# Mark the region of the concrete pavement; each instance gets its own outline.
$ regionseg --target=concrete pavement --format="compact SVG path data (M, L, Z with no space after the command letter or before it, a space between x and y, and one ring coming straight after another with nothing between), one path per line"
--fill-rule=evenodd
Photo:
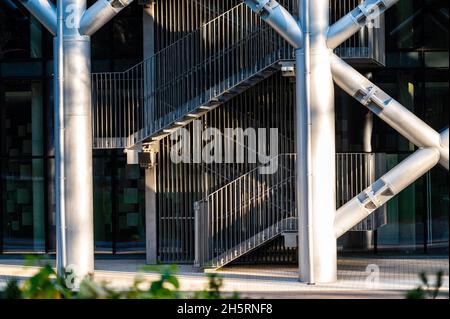
M230 266L216 272L222 276L224 284L223 291L231 293L237 291L241 297L260 298L353 298L361 299L372 298L404 298L406 291L416 288L420 281L417 275L423 271L429 274L429 279L434 282L435 274L441 269L444 273L444 280L440 298L449 298L449 258L444 256L387 257L367 256L357 256L355 257L340 257L338 261L338 281L334 283L310 285L298 282L297 269L296 265L238 265ZM130 285L145 262L144 259L113 259L97 258L95 269L95 279L101 281L108 281L112 287L123 289ZM24 267L22 259L0 258L0 287L4 284L7 279L14 277L21 279L27 278L37 271L37 267ZM203 289L207 284L207 276L190 265L179 265L178 270L178 277L182 291L193 291ZM151 271L144 274L145 279L149 281L155 280L160 277L157 271ZM54 260L48 260L53 264Z

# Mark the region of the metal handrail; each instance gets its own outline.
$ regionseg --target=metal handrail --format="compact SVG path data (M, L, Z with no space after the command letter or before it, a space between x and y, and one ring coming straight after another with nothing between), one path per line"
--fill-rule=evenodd
M236 6L222 13L221 14L205 23L196 30L192 32L185 35L176 41L165 47L154 54L150 57L146 58L142 61L120 73L124 73L130 71L130 70L135 68L149 60L151 60L154 56L162 54L166 51L170 50L173 47L180 44L181 43L185 42L187 39L192 38L193 34L194 34L206 26L213 23L227 15L231 11L239 9L241 6L245 6L245 4L241 3Z
M241 179L242 180L255 173L255 172L268 165L269 164L264 164L252 169L246 173L235 179L228 184L218 189L211 193L205 198L199 201L207 201L209 197L210 197L221 191L227 187L234 184L239 183ZM275 159L286 156L291 156L295 157L298 155L294 153L287 153L285 154L280 154L276 156L269 159L270 163L271 162Z
M223 94L228 94L237 86L283 60L293 60L295 51L277 33L260 20L244 3L240 3L148 58L123 72L93 73L93 108L94 148L128 148L153 136L203 105L214 102ZM379 47L373 43L375 38L370 34L382 31L363 29L359 34L354 36L336 50L342 50L343 57L360 61L362 57L376 60L376 56L369 53ZM332 20L339 18L352 7L346 4L357 0L335 1L330 6ZM291 0L283 0L282 4L292 10L298 2ZM349 48L362 48L360 51L345 56Z
M197 234L197 261L199 265L221 266L221 262L214 259L220 255L236 248L252 238L255 242L262 243L265 237L266 230L287 218L296 218L295 195L295 176L294 172L296 154L281 154L271 159L277 159L278 169L273 175L260 175L259 169L266 165L261 165L214 192L194 205L197 209L196 218L197 232L202 232ZM255 246L249 247L240 247L238 256ZM262 238L257 238L258 234L261 234Z
M241 3L212 20L188 35L124 72L93 73L93 82L94 146L100 148L127 148L148 137L184 115L232 88L241 82L274 64L279 60L293 58L293 51L286 42L264 24L259 19L245 4ZM109 144L103 145L96 143L97 139L101 141L110 139L115 141ZM229 28L232 23L240 28ZM171 105L174 110L168 110L166 105ZM186 50L186 54L179 53Z
M195 222L197 226L196 235L197 265L204 267L220 267L255 248L255 244L246 248L244 243L253 238L260 245L285 231L272 232L267 230L272 226L278 224L287 218L297 218L295 183L295 168L296 154L281 154L273 158L277 158L279 169L273 176L260 175L258 171L263 165L253 169L195 203ZM337 179L336 177L337 208L345 203L351 198L366 188L374 181L376 177L384 172L382 168L384 161L383 154L365 153L338 153L336 157ZM377 228L384 224L385 214L382 210L355 227L354 230L368 230ZM245 227L248 220L252 220L250 232ZM296 230L295 224L291 230ZM274 236L267 236L268 232ZM377 216L380 212L383 216ZM220 258L223 254L226 258Z

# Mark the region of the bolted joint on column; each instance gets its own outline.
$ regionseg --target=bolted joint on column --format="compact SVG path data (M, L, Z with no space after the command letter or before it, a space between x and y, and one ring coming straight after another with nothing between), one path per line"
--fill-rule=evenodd
M400 0L365 0L364 2L339 20L333 25L329 29L327 37L327 45L330 49L334 49L344 42L363 27L375 20L388 9Z
M366 25L370 21L379 16L381 12L384 12L387 8L387 0L379 0L373 3L364 2L357 7L356 9L351 12L351 18L362 27Z
M376 114L378 114L383 111L392 99L382 91L376 86L371 86L366 88L362 88L356 91L354 98L360 102L363 105L369 109Z
M266 22L281 36L296 49L301 48L303 43L303 34L300 26L298 22L284 7L274 0L244 0L245 4L253 11L257 14Z
M133 2L133 0L99 0L91 6L88 10L86 10L81 19L80 24L79 32L84 35L91 36L98 30L102 27L127 6Z
M381 179L365 190L359 195L358 194L358 199L361 205L367 210L369 214L373 212L377 209L381 207L386 201L386 197L388 198L395 194L391 187L383 180Z

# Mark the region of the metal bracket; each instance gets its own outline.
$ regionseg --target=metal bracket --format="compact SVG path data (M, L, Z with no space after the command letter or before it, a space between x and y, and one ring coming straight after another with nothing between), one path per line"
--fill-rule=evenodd
M373 211L379 208L383 205L385 201L384 201L379 197L386 196L392 196L394 193L389 185L385 183L379 188L377 190L372 187L363 191L363 192L360 196L360 201L363 206L369 211Z
M356 22L361 25L364 26L372 15L377 12L382 12L387 9L387 6L384 0L379 0L378 2L368 6L367 7L365 3L360 4L357 8L359 9L359 12L355 15L353 17Z
M284 239L284 247L287 248L296 248L298 245L298 241L297 236L298 236L297 232L286 232L282 234L282 235Z
M157 154L159 151L159 145L155 143L146 143L142 145L142 151L139 155L139 161L138 159L139 164L142 168L149 169L155 167L157 164Z
M130 148L124 149L124 152L127 156L127 164L130 165L135 165L139 164L139 159L138 161L139 155L139 154L142 150L142 144L137 144Z
M295 77L296 75L296 71L295 62L291 61L282 61L284 62L280 62L282 75L284 77Z

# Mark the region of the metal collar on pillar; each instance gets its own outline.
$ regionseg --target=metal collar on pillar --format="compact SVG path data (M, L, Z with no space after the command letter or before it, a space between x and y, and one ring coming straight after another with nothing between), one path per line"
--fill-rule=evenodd
M336 212L335 168L334 86L331 73L330 60L330 51L326 43L326 36L329 25L329 0L300 0L300 18L304 33L304 49L297 51L297 62L299 66L297 78L297 147L299 155L297 185L299 197L298 203L299 217L299 268L301 281L313 283L318 282L331 282L336 280L336 239L333 234L334 216Z

